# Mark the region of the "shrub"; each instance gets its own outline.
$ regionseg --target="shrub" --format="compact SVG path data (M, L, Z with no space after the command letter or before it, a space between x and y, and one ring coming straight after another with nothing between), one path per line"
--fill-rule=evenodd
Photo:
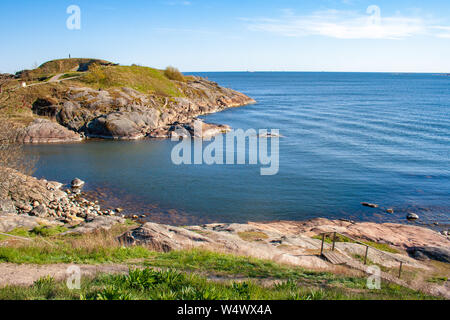
M181 72L176 68L174 67L170 66L165 69L164 74L168 79L178 81L184 82L185 80L185 78Z

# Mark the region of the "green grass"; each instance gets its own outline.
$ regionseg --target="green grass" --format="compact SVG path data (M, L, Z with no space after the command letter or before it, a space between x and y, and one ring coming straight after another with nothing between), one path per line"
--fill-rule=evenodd
M56 282L50 279L41 279L30 287L9 287L0 289L0 299L163 299L351 299L424 299L429 297L405 288L385 284L382 291L367 291L365 278L337 275L327 272L309 271L299 267L279 264L271 261L206 251L202 250L174 251L166 253L155 252L143 247L121 247L115 237L130 226L122 226L107 232L78 236L60 236L56 234L61 229L40 227L29 231L19 229L15 230L15 234L32 238L36 241L0 247L0 262L24 264L51 264L60 263L83 264L122 263L131 265L168 270L176 269L177 271L134 271L128 276L102 275L93 279L83 279L83 289L76 291L68 290L62 282ZM223 279L252 279L243 284L230 282L220 283L208 280L200 275L217 277ZM39 240L44 237L52 246Z
M83 73L75 72L71 72L73 73L66 73L61 76L60 79L65 79L79 76L83 75Z
M195 274L188 274L173 270L157 271L150 269L136 270L130 270L128 275L97 275L94 279L83 278L80 290L69 290L64 282L57 282L53 279L48 277L40 279L30 287L11 286L0 289L0 300L86 300L324 300L357 299L434 299L436 298L428 296L395 285L383 284L381 290L368 290L350 291L340 287L312 288L303 287L293 280L286 281L268 286L263 286L252 281L236 282L232 281L224 282L216 282Z
M112 66L104 67L98 66L92 67L88 73L81 79L81 81L93 87L105 89L114 88L129 87L146 94L153 94L171 97L180 97L184 96L175 83L165 76L163 71L147 67L135 66Z
M141 247L124 248L120 247L102 247L94 248L73 247L67 244L56 243L54 246L46 246L40 245L17 247L0 247L0 262L4 262L22 264L42 264L65 263L90 264L113 263L121 263L133 259L149 258L151 254L148 250Z
M11 231L6 233L7 234L28 238L34 238L39 236L42 237L50 237L64 232L68 230L68 229L62 226L51 227L49 226L41 225L36 227L31 230L28 230L24 228L17 228ZM0 241L11 239L11 237L0 235Z
M438 284L441 285L448 281L448 278L443 276L435 276L426 280L428 281L426 282Z
M186 270L200 272L211 272L222 275L240 275L255 278L276 278L280 279L308 277L311 274L318 278L325 279L332 274L321 272L313 272L309 273L300 268L283 265L270 261L247 257L238 256L201 250L186 250L184 251L174 251L167 253L153 253L151 257L144 262L144 265L165 268L176 268L182 270Z
M0 263L4 262L22 264L53 264L60 263L83 264L121 263L148 268L156 268L160 270L177 270L178 276L172 275L181 281L178 285L172 286L170 278L170 273L151 271L142 274L138 271L132 272L128 278L124 276L103 275L93 279L84 279L82 291L70 291L61 283L46 279L41 279L31 287L9 287L0 289L0 299L166 299L391 299L424 299L429 297L405 288L385 284L382 291L367 291L366 286L366 278L333 274L328 272L311 271L298 267L280 264L271 261L199 250L174 251L166 253L155 252L143 247L122 247L117 241L117 236L131 227L125 225L114 227L111 231L85 235L59 236L60 227L49 228L39 227L29 231L17 229L12 233L32 238L33 242L21 242L8 246L0 246ZM224 279L251 279L245 285L231 282L219 283L210 281L200 275ZM43 237L47 242L39 241Z
M241 239L247 241L252 242L264 240L269 238L268 235L263 232L256 232L248 231L246 232L239 232L238 235Z

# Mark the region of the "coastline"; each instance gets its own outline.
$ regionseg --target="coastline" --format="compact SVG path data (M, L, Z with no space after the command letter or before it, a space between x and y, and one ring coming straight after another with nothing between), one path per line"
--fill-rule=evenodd
M398 268L398 262L402 261L404 270L414 270L430 276L438 270L447 270L450 262L450 237L424 227L388 223L358 222L342 220L330 220L322 218L304 221L250 222L241 224L235 223L219 223L178 226L141 221L139 216L126 217L123 208L113 210L102 208L97 200L85 198L81 190L85 182L75 179L72 183L72 188L63 190L62 183L38 179L11 171L11 181L19 182L12 185L10 191L11 200L2 201L0 216L0 232L4 234L14 234L14 230L59 229L57 237L93 235L104 232L108 233L118 227L126 231L119 235L117 241L127 247L143 247L155 252L167 252L191 250L196 249L266 260L298 267L331 272L342 272L342 267L337 268L334 264L320 256L321 234L336 232L368 244L375 249L371 249L367 257L371 262L383 267L382 278L387 281L408 287L412 287L450 299L450 288L449 284L439 285L426 285L422 282L418 285L393 276ZM366 272L366 267L358 257L364 256L365 247L352 241L339 240L336 244L336 249L346 260L346 268L360 272ZM5 241L21 241L12 236ZM326 243L325 249L330 250L330 244ZM437 270L435 263L440 263Z

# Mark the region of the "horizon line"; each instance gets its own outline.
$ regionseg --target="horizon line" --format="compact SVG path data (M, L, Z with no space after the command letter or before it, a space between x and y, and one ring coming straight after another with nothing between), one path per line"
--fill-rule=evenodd
M327 71L329 70L323 71L319 71L285 70L260 70L256 71L244 70L211 70L207 71L182 71L182 73L187 73L185 74L194 73L239 73L273 73L277 72L290 73L379 73L402 74L429 74L446 75L450 75L450 72L439 72L405 71Z

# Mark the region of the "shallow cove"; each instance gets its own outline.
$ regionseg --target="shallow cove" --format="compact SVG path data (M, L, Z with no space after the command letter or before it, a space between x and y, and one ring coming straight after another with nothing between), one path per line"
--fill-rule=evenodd
M205 121L227 124L234 128L279 129L284 137L280 139L280 170L277 176L260 176L260 165L175 166L171 163L170 154L175 143L170 141L91 141L79 144L26 146L27 151L40 156L36 176L67 183L76 176L87 182L85 189L94 191L112 206L123 206L130 213L150 213L149 220L181 224L211 222L237 222L286 219L291 220L303 220L315 217L342 218L357 220L404 222L407 212L415 212L426 222L450 223L450 76L423 74L308 73L202 73L209 79L242 92L257 100L259 104L233 109L204 117ZM361 201L379 204L379 209L361 207ZM395 214L386 213L387 208L394 208Z

